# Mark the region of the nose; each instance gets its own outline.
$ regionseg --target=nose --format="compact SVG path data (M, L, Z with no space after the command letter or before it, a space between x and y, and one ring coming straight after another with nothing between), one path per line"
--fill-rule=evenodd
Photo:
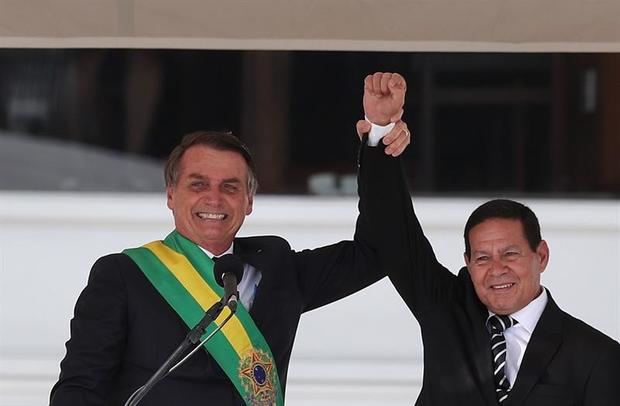
M507 268L503 261L499 258L495 257L492 257L489 265L490 267L490 273L495 276L498 276L503 274L507 272Z
M204 191L202 197L205 202L210 205L217 206L221 203L221 192L216 188L208 188L210 189Z

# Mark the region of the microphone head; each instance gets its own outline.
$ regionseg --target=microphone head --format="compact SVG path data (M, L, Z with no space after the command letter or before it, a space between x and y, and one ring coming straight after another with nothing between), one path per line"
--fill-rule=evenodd
M243 273L244 265L240 258L233 254L227 254L220 257L214 259L214 273L215 279L218 284L223 287L224 286L223 279L223 275L226 273L231 273L235 275L237 281L241 280Z

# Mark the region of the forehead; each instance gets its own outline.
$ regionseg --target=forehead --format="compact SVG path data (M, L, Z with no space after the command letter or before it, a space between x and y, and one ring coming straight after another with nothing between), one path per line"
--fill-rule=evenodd
M180 176L186 176L195 175L213 178L238 178L247 179L248 169L246 162L240 153L228 150L219 150L208 146L200 145L194 145L186 150L181 158L179 166L179 172Z
M486 220L472 228L469 233L469 238L470 244L473 248L479 245L496 242L503 242L507 244L527 244L526 238L521 220L515 219L492 218Z

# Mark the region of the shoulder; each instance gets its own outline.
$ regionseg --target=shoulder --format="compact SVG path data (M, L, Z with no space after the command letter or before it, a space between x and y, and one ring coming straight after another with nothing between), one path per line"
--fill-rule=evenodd
M549 300L539 323L545 323L544 329L554 329L561 324L562 341L567 348L573 348L591 358L597 358L611 356L620 361L620 344L615 340L581 320L573 316L560 308L554 300L548 290L549 296Z
M101 257L96 260L93 266L94 269L95 267L100 268L117 267L120 266L128 266L135 265L133 261L129 256L122 253L113 253Z
M605 391L607 389L601 389L600 385L607 385L606 383L609 379L613 379L613 385L620 383L618 378L610 378L609 373L615 373L620 362L620 343L598 330L579 319L567 313L563 312L563 326L562 347L565 349L564 354L570 354L575 370L578 370L592 382L588 387L594 385L595 389L597 393L601 390Z
M620 345L617 341L581 320L561 310L560 311L563 319L564 333L564 340L574 341L579 345L588 345L593 351L602 352L611 352L620 355Z
M93 266L93 271L100 272L104 270L112 268L115 269L134 268L137 266L134 262L129 256L122 253L113 253L101 257L96 260Z
M291 248L287 240L281 237L272 235L266 235L264 236L241 237L235 238L235 243L245 250L254 251L260 250L267 251L275 251L284 250L289 251Z
M128 275L140 270L135 263L129 256L122 253L112 253L98 258L93 265L89 277L89 283L97 281L104 281L111 282L114 280L125 280Z

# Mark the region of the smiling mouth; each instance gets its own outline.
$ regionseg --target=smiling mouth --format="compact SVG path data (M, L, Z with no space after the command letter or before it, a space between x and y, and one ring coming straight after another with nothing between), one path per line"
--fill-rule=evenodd
M499 290L500 291L509 289L516 284L512 283L505 283L503 284L491 285L491 289L496 290L496 291Z
M223 213L215 213L203 212L199 212L197 213L196 214L198 218L205 220L213 220L220 221L224 220L229 216Z

